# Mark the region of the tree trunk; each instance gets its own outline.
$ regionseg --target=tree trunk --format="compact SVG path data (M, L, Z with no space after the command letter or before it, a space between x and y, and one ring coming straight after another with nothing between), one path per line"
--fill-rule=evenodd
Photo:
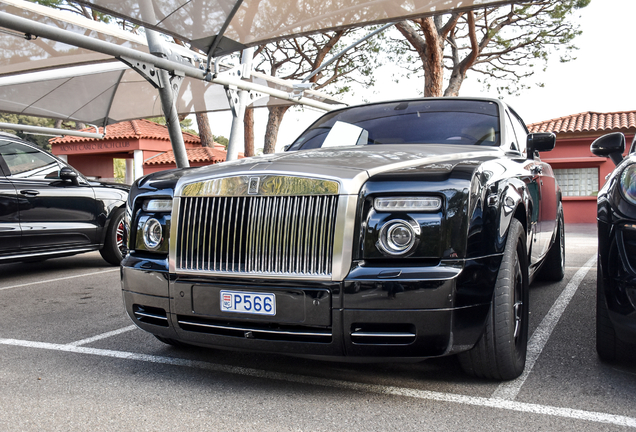
M244 156L247 157L254 156L254 110L248 107L245 111L244 120L244 143L245 141Z
M209 120L207 113L196 113L196 119L199 131L199 136L201 140L201 145L204 147L214 147L214 137L211 131Z
M268 107L269 112L264 141L264 153L268 154L275 153L278 131L284 115L289 108L289 106Z
M424 97L437 97L442 96L443 90L443 74L444 70L443 63L443 48L433 17L428 17L421 20L421 25L427 45L426 53L426 57L423 61L425 78Z
M443 53L442 44L433 18L430 17L413 21L419 25L425 37L420 36L416 30L407 21L398 23L396 26L415 50L423 63L424 75L424 97L436 97L442 95L443 87Z
M448 86L444 92L444 96L452 96L457 97L462 84L466 76L467 71L473 66L481 50L478 42L476 33L474 12L470 11L467 16L469 35L471 43L471 51L461 62L459 59L459 54L455 46L453 36L451 35L451 42L453 67Z

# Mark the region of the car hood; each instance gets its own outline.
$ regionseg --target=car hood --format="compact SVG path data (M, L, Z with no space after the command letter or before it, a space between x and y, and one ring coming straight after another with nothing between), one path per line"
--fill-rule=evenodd
M243 159L191 170L180 177L176 189L176 196L180 195L183 187L189 184L222 177L275 175L298 176L333 180L340 184L340 193L349 194L357 194L366 180L375 175L391 171L431 164L454 164L477 159L486 160L502 156L503 152L499 148L471 146L426 144L427 145L380 145L343 147L290 152Z

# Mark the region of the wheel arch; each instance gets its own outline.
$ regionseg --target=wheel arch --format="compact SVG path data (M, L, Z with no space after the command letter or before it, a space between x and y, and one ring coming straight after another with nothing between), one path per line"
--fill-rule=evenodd
M125 213L126 205L126 201L116 203L108 208L108 212L106 215L106 219L104 223L100 237L100 243L102 246L104 245L107 233L113 221L114 216L118 209L122 209Z

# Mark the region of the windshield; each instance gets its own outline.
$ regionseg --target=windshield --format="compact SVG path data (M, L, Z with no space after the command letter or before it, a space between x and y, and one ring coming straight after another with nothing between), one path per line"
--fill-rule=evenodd
M290 146L289 150L296 150L338 146L385 144L447 144L499 146L500 138L498 108L495 102L454 99L448 100L418 100L366 105L336 111L323 116L308 129Z

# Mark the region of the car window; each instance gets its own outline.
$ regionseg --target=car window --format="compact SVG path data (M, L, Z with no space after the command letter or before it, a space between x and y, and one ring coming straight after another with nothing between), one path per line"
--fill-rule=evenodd
M505 134L507 142L505 143L511 150L521 152L520 147L518 144L518 140L515 133L510 116L507 111L504 117L505 121L505 128L506 134Z
M511 120L514 131L517 138L517 143L519 147L519 152L525 153L526 151L527 136L528 134L527 130L525 126L521 120L513 110L511 113Z
M409 144L448 144L500 146L499 116L497 104L493 102L465 100L420 100L375 104L335 111L322 117L308 129L290 146L289 150L297 150L323 147L326 141L329 146L340 145ZM356 127L361 132L354 134L342 134L341 143L336 145L337 138L329 132L334 128L344 130L343 123L353 126L345 129L351 130Z
M9 170L9 176L14 178L37 179L59 179L60 166L56 159L42 151L26 145L9 141L0 141L0 153Z

